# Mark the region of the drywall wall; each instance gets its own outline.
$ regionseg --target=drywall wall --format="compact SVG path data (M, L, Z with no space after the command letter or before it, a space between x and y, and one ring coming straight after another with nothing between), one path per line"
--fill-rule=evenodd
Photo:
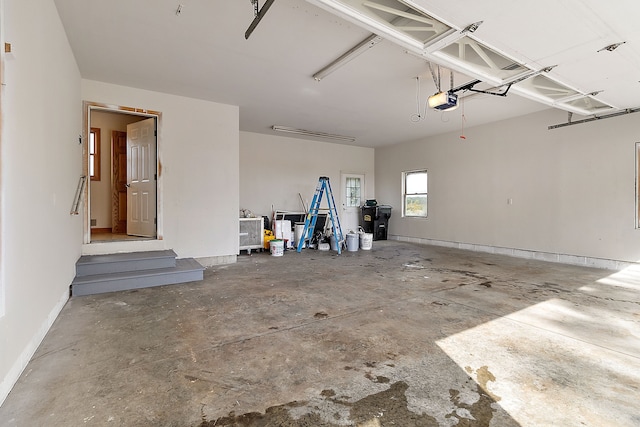
M5 313L0 319L0 403L5 398L68 298L70 284L75 274L74 264L80 255L82 236L82 217L69 215L81 170L82 151L78 139L81 130L80 75L53 0L6 0L2 15L5 41L12 44L12 54L4 56L5 73L2 90L2 146L1 161L2 229L0 233L3 248L0 271L5 294Z
M112 153L111 140L113 130L127 132L127 124L133 123L144 119L144 117L121 113L115 113L106 111L92 110L90 118L90 124L91 128L99 128L101 136L101 177L100 181L90 180L90 201L91 219L96 219L96 225L91 228L112 228L112 170L111 157Z
M235 256L238 249L239 125L239 107L82 79L82 100L87 101L157 111L161 113L158 128L158 145L160 169L159 185L162 235L165 247L174 249L179 257L191 257L207 259L218 257Z
M640 125L636 114L551 130L547 129L549 125L567 122L566 112L551 110L465 130L466 140L459 139L459 133L451 133L413 142L376 149L376 193L379 198L392 199L398 208L402 205L402 171L426 168L429 174L428 219L403 218L400 209L396 209L390 221L390 235L563 254L631 262L640 261L640 230L634 229L635 207L635 143L640 140Z
M290 211L303 211L299 193L308 207L313 196L320 176L329 176L335 199L341 198L340 185L341 173L365 174L365 199L373 197L375 188L374 165L374 149L293 138L245 132L240 132L240 208L250 210L260 216L265 215L271 217L272 209ZM341 200L335 200L339 206Z

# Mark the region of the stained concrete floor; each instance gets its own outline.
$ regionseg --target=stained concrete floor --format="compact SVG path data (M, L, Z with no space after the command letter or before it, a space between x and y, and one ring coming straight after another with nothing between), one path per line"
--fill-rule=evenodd
M640 419L640 271L615 272L391 241L376 241L372 250L341 254L305 250L300 254L288 251L281 258L262 253L240 256L237 264L208 269L202 282L70 299L0 410L0 426L257 426L639 426Z

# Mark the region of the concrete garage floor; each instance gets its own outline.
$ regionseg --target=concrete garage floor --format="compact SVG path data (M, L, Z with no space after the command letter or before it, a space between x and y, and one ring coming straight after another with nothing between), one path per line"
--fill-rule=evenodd
M299 254L289 251L279 258L262 253L240 256L237 264L206 270L204 282L70 299L0 411L0 426L403 426L640 426L640 271L615 272L391 241L376 241L371 251L341 254L306 250Z

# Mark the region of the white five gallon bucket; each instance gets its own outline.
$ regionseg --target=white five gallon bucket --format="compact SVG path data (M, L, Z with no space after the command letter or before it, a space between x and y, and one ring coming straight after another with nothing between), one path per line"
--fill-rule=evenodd
M285 241L276 239L277 240L271 240L270 243L270 252L272 256L283 256L284 252L284 242Z
M346 233L346 238L347 250L351 252L357 252L359 247L359 238L358 234L352 233L348 233L347 235Z
M372 247L373 238L373 234L371 233L360 233L360 248L363 250L370 250Z

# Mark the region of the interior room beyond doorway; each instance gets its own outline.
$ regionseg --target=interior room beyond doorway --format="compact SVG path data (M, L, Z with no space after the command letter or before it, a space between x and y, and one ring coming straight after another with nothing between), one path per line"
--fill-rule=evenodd
M153 219L153 230L145 236L136 235L130 231L131 213L127 208L127 203L131 203L131 195L127 195L131 182L131 167L128 172L127 160L131 150L127 148L127 126L150 119L150 116L130 113L124 111L99 108L90 108L89 115L87 158L89 166L89 238L91 243L109 241L154 240L157 235L155 228L155 212ZM156 119L153 115L153 159L157 154L155 135ZM155 161L151 173L154 190L156 185ZM150 203L155 211L156 199L154 195Z

